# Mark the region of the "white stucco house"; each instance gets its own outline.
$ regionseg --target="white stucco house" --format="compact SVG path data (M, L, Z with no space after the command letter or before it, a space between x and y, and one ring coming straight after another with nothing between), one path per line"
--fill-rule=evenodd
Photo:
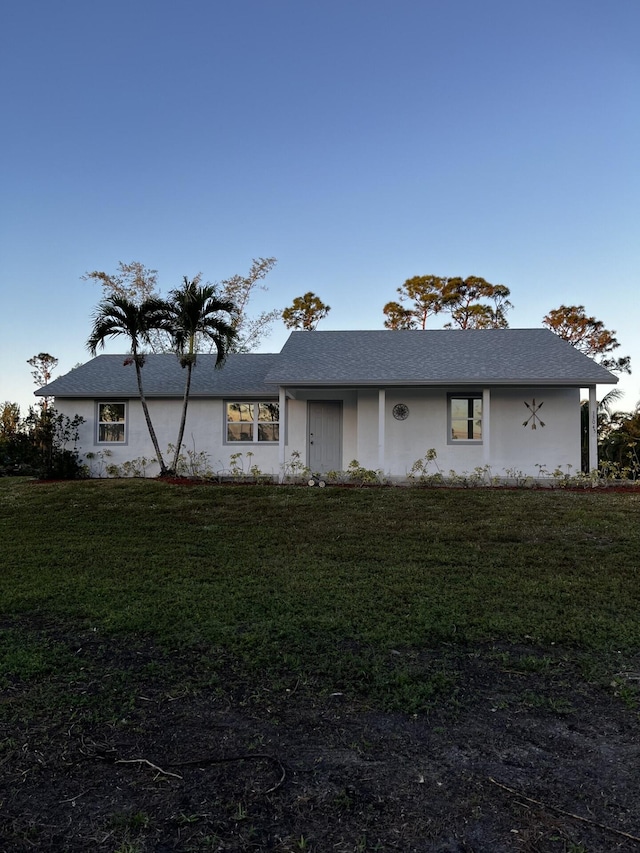
M213 471L228 471L233 454L247 454L262 472L279 478L296 455L312 472L343 471L355 458L363 468L378 470L391 479L405 479L415 461L433 447L441 470L463 472L488 465L493 476L507 476L510 470L537 477L540 467L581 470L581 388L589 391L589 468L597 467L596 424L596 386L616 384L616 377L547 329L495 329L489 330L351 331L293 332L279 354L231 354L221 369L214 369L214 355L200 355L194 370L185 438L187 448L207 454ZM114 464L154 454L138 396L134 367L121 355L101 355L35 392L41 396L54 396L56 410L85 417L79 442L81 455L107 450ZM144 391L162 450L177 439L185 375L174 354L148 355L143 371Z

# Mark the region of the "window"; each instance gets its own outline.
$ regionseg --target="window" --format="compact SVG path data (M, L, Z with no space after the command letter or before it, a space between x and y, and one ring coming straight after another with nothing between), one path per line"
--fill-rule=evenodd
M480 442L482 438L482 397L469 395L465 396L449 396L449 442L466 441L473 441Z
M227 402L226 407L226 441L251 443L260 442L279 442L279 404L275 402Z
M119 442L124 443L126 439L126 403L98 403L98 443L115 442Z

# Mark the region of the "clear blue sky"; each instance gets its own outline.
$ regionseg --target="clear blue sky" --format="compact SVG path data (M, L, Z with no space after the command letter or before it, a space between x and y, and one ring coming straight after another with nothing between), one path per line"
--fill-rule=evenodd
M309 289L333 307L322 329L382 328L382 308L406 278L417 274L478 275L510 287L515 308L509 315L511 327L537 327L550 308L579 303L617 333L620 355L631 354L634 375L621 381L627 409L640 399L639 271L640 267L640 2L636 0L219 0L63 0L3 0L0 13L1 145L0 268L0 397L28 406L34 388L26 359L43 350L59 357L58 376L89 357L84 346L101 289L79 278L88 269L115 271L119 261L137 260L158 271L161 291L200 271L212 282L247 271L253 257L274 255L279 261L254 309L283 307ZM278 351L288 334L279 322L261 349Z

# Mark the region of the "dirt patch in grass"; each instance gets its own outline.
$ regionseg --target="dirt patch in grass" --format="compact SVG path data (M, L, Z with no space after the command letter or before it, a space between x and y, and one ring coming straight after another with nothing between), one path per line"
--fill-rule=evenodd
M148 641L105 636L96 631L13 620L2 627L41 643L43 653L33 656L31 676L6 678L0 697L0 850L131 853L181 851L488 851L564 851L640 851L640 726L636 700L640 657L628 658L612 678L590 670L573 655L526 646L450 647L414 655L413 666L448 672L447 688L431 706L413 714L382 712L343 690L330 692L302 679L249 677L218 648L165 650Z

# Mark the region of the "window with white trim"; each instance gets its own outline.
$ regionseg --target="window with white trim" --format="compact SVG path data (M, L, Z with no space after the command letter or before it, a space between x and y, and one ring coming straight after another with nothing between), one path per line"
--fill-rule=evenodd
M455 394L448 397L449 408L448 415L449 437L449 443L468 442L482 442L482 395L473 395Z
M279 403L270 401L244 401L240 402L227 402L225 407L226 415L226 443L277 443L279 439Z
M97 443L110 443L115 442L122 443L126 442L126 403L122 402L98 402L97 431Z

